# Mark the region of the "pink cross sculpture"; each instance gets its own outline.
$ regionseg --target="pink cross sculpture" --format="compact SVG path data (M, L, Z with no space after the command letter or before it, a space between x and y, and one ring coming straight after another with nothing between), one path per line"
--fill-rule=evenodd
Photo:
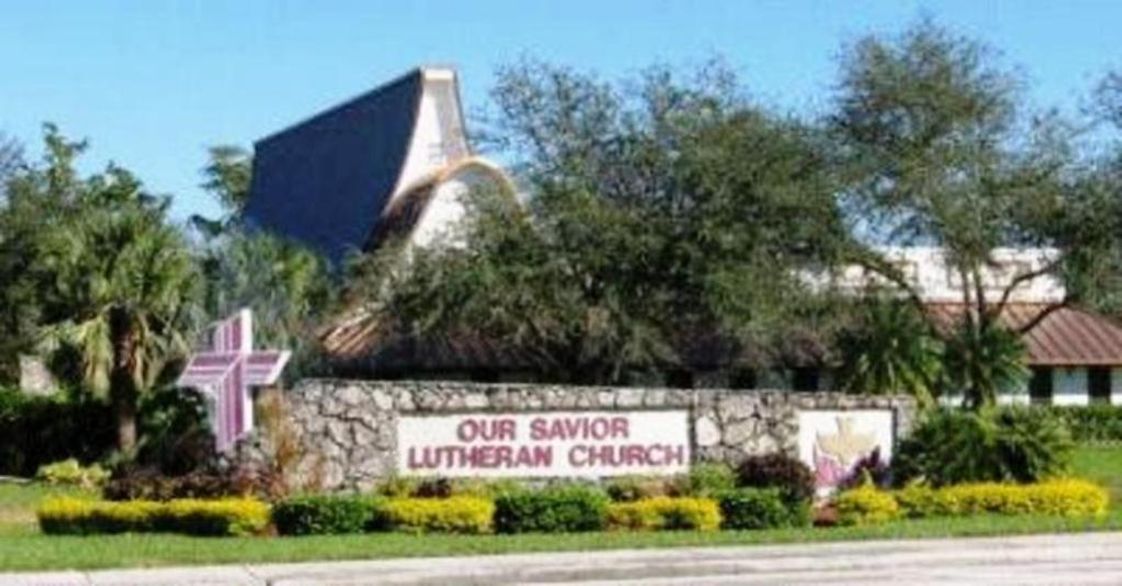
M177 386L198 389L207 394L214 404L210 414L218 451L226 451L239 438L253 428L253 406L250 386L274 384L290 357L290 351L253 351L251 310L243 309L231 317L218 323L214 329L211 349L193 354L177 382Z

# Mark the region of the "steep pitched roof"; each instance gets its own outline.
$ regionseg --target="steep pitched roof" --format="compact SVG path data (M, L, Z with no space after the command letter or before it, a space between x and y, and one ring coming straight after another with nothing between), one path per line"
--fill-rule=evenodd
M261 140L255 144L254 171L246 214L252 224L304 243L324 254L331 262L338 263L348 251L364 248L375 224L393 193L406 159L418 115L424 80L423 70L418 69L380 87Z

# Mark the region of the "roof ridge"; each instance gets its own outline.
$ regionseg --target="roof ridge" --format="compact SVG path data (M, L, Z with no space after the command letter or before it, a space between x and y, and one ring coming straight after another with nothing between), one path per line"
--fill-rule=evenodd
M348 107L382 93L410 80L416 76L424 76L425 67L415 67L390 81L368 90L288 125L253 142L255 146L268 142L318 120L329 116Z

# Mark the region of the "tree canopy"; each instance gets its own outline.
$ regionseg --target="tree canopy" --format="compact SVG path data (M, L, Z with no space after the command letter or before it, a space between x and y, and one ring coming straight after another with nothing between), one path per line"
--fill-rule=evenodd
M412 334L467 330L510 342L537 355L558 378L608 382L624 380L629 372L687 366L691 345L716 335L740 350L782 340L801 317L803 286L795 270L830 264L847 237L834 204L835 186L828 162L817 145L824 137L797 120L774 114L747 101L726 68L707 68L685 82L664 69L649 70L633 83L607 84L590 75L537 62L524 62L501 70L493 96L498 111L486 137L521 157L514 166L525 180L524 206L511 206L476 196L467 247L413 255L407 271L365 271L377 281L394 275L393 285L379 284L367 290L392 292L388 301L377 299L378 315Z

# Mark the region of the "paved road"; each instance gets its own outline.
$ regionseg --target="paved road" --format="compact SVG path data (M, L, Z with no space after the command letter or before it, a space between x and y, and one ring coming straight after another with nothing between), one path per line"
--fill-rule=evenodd
M0 584L29 585L161 585L346 586L370 584L397 585L606 585L613 584L655 586L684 584L708 586L737 584L846 585L902 584L907 585L986 584L1015 585L1122 585L1122 532L997 538L856 542L825 544L623 551L350 562L232 566L38 574L0 574Z

